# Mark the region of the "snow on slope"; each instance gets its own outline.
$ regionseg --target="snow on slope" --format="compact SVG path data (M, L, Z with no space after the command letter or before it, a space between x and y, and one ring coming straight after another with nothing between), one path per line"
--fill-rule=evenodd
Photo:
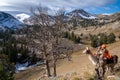
M89 13L88 13L82 9L77 9L75 10L74 10L66 14L67 17L72 18L76 18L74 17L78 18L91 19L95 19L96 17L92 15Z
M22 23L11 15L7 13L3 12L0 12L0 27L1 29L8 28L17 29L15 28L20 28L24 25Z
M96 17L95 16L91 16L91 15L88 17L81 14L79 14L82 18L89 19L95 19Z
M23 23L26 22L24 21L30 18L30 15L23 13L19 14L18 15L17 13L16 18Z
M43 61L39 61L37 62L36 63L36 64L29 65L29 64L30 63L26 62L22 64L21 64L17 62L15 66L16 68L16 72L17 72L21 71L26 70L33 67L44 63Z
M113 15L109 13L108 13L104 13L101 15Z

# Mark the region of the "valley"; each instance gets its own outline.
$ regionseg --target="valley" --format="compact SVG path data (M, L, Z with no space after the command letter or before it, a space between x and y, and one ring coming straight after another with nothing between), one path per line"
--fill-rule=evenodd
M13 15L10 14L2 11L0 11L0 68L1 74L5 75L3 76L0 75L1 80L9 80L9 78L12 80L67 80L93 80L94 78L94 71L95 67L89 60L87 55L82 54L85 47L89 47L92 52L94 53L98 50L96 49L103 44L106 44L109 51L111 55L116 54L120 58L120 14L119 12L111 14L92 14L82 9L75 9L69 12L65 12L64 9L58 10L55 15L50 15L46 8L45 8L41 6L37 8L37 11L34 10L34 8L31 8L31 15L26 14L24 13ZM116 70L114 77L115 80L119 80L120 78L119 76L120 72L120 60L119 60L117 65L115 67L115 72ZM112 79L107 79L105 75L105 80L110 80Z
M68 77L69 80L70 80L76 77L81 78L83 80L90 79L88 78L93 77L94 69L95 65L94 67L91 62L89 60L87 55L82 54L82 52L84 48L78 51L73 53L72 56L72 60L70 61L64 60L60 61L60 64L59 62L57 66L58 80L60 80ZM39 78L41 76L40 71L41 73L40 68L40 66L38 66L32 69L30 69L26 71L21 72L20 74L16 74L16 80L32 80L36 79L35 80ZM119 56L120 58L120 48L119 50L120 46L120 41L118 41L112 44L108 45L107 44L108 49L112 55L115 54ZM90 47L90 49L91 49L93 53L97 51L97 49L95 48ZM116 74L116 76L120 76L120 75L117 75L118 72L119 74L119 70ZM22 77L23 75L27 75L23 77ZM86 45L84 46L88 46L90 45ZM119 63L117 64L120 64L120 60ZM31 76L29 77L26 76ZM32 74L29 74L30 73Z

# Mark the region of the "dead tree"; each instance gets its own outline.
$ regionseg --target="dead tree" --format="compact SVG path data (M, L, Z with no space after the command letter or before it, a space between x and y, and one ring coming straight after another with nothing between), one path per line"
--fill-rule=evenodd
M51 50L52 54L53 68L53 76L55 77L57 75L56 68L56 62L61 59L63 59L69 56L68 53L68 51L72 50L74 48L70 48L72 47L65 44L67 43L64 43L63 35L65 27L64 24L64 18L65 10L63 9L59 9L56 13L55 20L55 22L54 26L52 30L53 38L54 41L52 43L52 52ZM70 50L68 50L69 47Z
M31 12L33 15L33 17L32 18L34 27L31 28L29 34L28 33L29 40L30 41L28 41L31 46L39 50L39 52L41 52L40 58L41 57L41 55L44 60L45 65L46 69L46 73L48 77L51 76L49 62L50 62L49 57L51 49L50 51L50 49L52 45L51 44L52 35L51 33L50 18L48 14L48 9L46 8L42 8L44 7L40 6L36 8L38 9L36 10L32 8L31 7ZM31 43L32 42L34 43Z
M62 9L57 12L55 17L53 19L55 20L52 20L53 24L51 24L51 18L48 14L48 9L46 8L42 8L44 7L40 6L37 8L37 12L35 9L31 8L31 12L33 15L32 17L33 26L28 29L28 33L26 39L27 45L32 48L37 49L39 52L40 57L45 60L44 61L44 62L47 76L49 77L51 76L50 67L50 66L53 62L53 71L54 69L53 75L55 76L57 75L56 68L56 64L57 60L67 58L65 57L69 55L65 54L68 53L68 50L72 50L71 46L67 46L64 42L63 36L64 26L64 10L62 10Z

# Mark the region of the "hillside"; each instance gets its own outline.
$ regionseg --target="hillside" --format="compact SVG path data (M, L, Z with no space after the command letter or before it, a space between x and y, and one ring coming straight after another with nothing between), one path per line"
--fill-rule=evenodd
M91 14L87 12L82 9L77 9L75 10L74 10L66 14L66 15L70 21L70 19L93 19L98 18L96 16Z
M0 11L0 28L2 29L6 28L17 29L17 28L19 29L24 26L23 25L21 22L11 15L7 13L3 12Z
M0 3L0 80L120 80L120 58L120 42L120 0L1 0ZM108 50L106 50L106 45ZM112 54L113 56L109 55Z
M62 63L63 65L58 67L58 72L64 76L64 75L68 73L65 72L72 73L77 72L78 73L77 77L82 77L86 74L83 73L86 73L93 74L94 67L90 61L88 60L88 56L83 54L82 55L82 50L77 52L76 52L72 55L72 59L74 59L70 62L66 62L68 61ZM109 51L113 56L115 54L119 56L120 58L120 52L119 54L120 50L119 47L120 49L120 41L118 41L112 44L107 45ZM91 49L93 53L96 52L97 49L91 48Z
M46 14L42 13L42 14L43 15L35 13L37 14L31 18L28 18L31 16L24 14L18 14L17 17L20 21L19 21L15 18L9 14L2 12L0 14L0 22L1 20L0 27L2 28L6 28L15 29L23 27L23 22L28 20L31 19L31 21L34 25L30 27L26 28L22 28L21 30L18 30L18 34L14 33L9 36L8 41L11 36L15 37L16 41L17 42L18 40L18 43L12 43L11 42L10 47L13 47L13 44L14 44L14 48L8 48L7 47L7 43L6 45L6 50L10 51L8 52L4 52L11 56L8 57L11 59L11 63L14 62L16 68L15 79L16 80L34 80L34 79L38 80L42 76L46 76L43 70L47 69L47 66L45 69L45 65L47 65L47 60L48 62L48 66L51 71L52 71L51 75L53 74L53 70L54 72L57 64L57 79L60 80L61 78L70 80L73 78L80 78L81 80L85 80L93 77L94 70L95 66L94 67L90 61L89 61L87 56L82 54L82 52L85 47L85 46L89 46L91 50L92 50L94 54L97 49L90 47L90 43L93 41L90 41L90 34L94 34L96 35L100 33L106 33L104 34L114 33L116 36L116 42L111 44L107 44L108 48L109 49L111 54L116 54L120 57L119 51L120 41L118 37L119 35L120 37L120 26L119 13L117 13L110 15L99 15L98 17L87 12L82 9L77 9L70 12L65 15L53 16ZM21 44L18 39L20 38L16 38L18 37L20 32L21 38L25 38L25 43L21 41L20 40ZM73 33L72 36L65 37L65 31L71 32L69 34ZM3 43L3 51L5 46L3 42L5 41L1 38L1 43ZM71 62L67 60L66 57L72 58ZM22 47L26 46L26 51L28 48L28 52L24 51L23 51L25 47ZM65 27L62 29L56 29L59 27ZM37 64L38 60L43 61L38 64ZM21 37L25 34L26 36L26 34L29 36ZM117 71L115 76L119 76ZM13 51L18 50L17 53ZM47 52L43 50L48 50L48 52ZM24 45L20 47L19 46L20 45ZM21 49L19 51L18 47ZM19 56L22 54L24 56ZM44 23L48 23L47 25ZM10 42L6 41L6 43ZM17 44L16 47L15 46L15 44ZM72 55L70 54L72 51ZM53 69L52 67L54 67L54 71ZM17 74L17 70L19 70L18 72ZM12 38L11 41L13 41ZM26 44L26 42L27 43L27 47ZM2 49L1 52L3 52ZM14 53L14 57L13 54L13 53ZM37 58L39 57L40 59ZM40 79L43 80L45 79Z
M83 34L87 34L85 35L90 34L94 34L105 33L109 33L113 32L114 33L118 36L119 35L120 27L120 21L114 21L116 22L106 24L100 27L99 25L95 26L90 26L85 28L81 28L77 27L77 29L73 30L76 34L80 35L82 33Z
M90 47L90 40L87 44L87 40L84 40L82 41L86 41L82 49L76 52L73 52L72 55L72 61L67 61L66 59L62 60L60 60L57 64L57 71L58 77L57 75L58 80L61 80L61 78L64 80L63 78L66 78L66 76L68 80L70 80L75 77L80 78L82 79L80 80L85 80L89 78L92 78L93 76L94 67L90 61L89 61L87 56L82 54L82 52L85 47L85 46L89 46L91 50L92 50L94 54L95 53L97 49L95 48ZM81 34L86 37L87 36L90 34L95 34L104 33L108 34L112 32L113 33L115 33L116 37L116 42L111 44L107 44L108 49L109 49L111 54L115 54L119 56L120 58L120 53L119 55L120 49L119 50L120 46L120 40L118 38L119 33L120 29L120 22L119 20L115 20L112 22L108 22L103 25L99 25L84 27L79 26L81 25L76 25L78 26L74 29L72 28L68 31L72 32L72 30L75 34L76 35L80 36ZM18 80L32 80L37 79L37 80L39 79L41 75L44 75L40 72L42 72L41 67L43 66L40 66L42 65L38 66L28 69L25 71L19 72L21 73L16 73L15 75L15 79ZM118 71L117 73L116 71L116 77L120 76L119 75ZM67 27L69 27L71 24L68 23ZM51 70L53 71L52 68ZM94 23L94 20L93 21ZM24 76L25 75L27 76Z
M88 59L88 56L83 54L82 53L83 49L81 50L80 50L76 52L75 51L72 55L72 61L63 60L59 62L59 64L57 66L58 80L60 80L66 78L69 80L71 80L73 78L78 77L76 78L81 78L81 80L85 80L90 78L93 77L94 66L92 64ZM20 74L16 74L16 80L34 80L34 79L38 80L41 75L40 66L38 66L32 69L30 69L26 71L24 71ZM120 41L118 41L112 44L107 45L108 49L109 50L111 54L115 54L119 56L120 58L120 52L119 54L120 50ZM89 49L91 49L93 53L96 52L97 49L89 47L91 48ZM120 75L118 75L119 71L117 71L116 74L116 76L119 76L120 76ZM25 76L23 78L23 75L27 75ZM120 61L119 59L119 63L120 65ZM90 45L85 45L88 46Z

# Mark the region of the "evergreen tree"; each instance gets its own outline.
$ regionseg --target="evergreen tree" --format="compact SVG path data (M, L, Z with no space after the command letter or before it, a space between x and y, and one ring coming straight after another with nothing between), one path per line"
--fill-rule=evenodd
M73 27L76 27L77 25L77 20L75 18L73 21Z
M67 30L64 34L64 38L68 38L69 36L69 32Z
M14 80L13 74L14 72L14 67L9 61L8 57L6 55L2 54L0 54L0 80Z
M70 32L65 32L64 35L64 37L76 43L80 43L81 38L76 36L74 33L75 32L69 33Z
M91 46L93 47L97 47L98 45L97 46L98 42L97 39L98 41L98 37L95 35L91 35Z
M107 44L107 35L105 33L101 33L100 36L100 44Z
M114 33L111 33L109 34L107 39L108 43L112 43L115 42L115 38L116 38Z
M74 41L75 41L75 35L73 31L71 34L71 40Z
M80 43L81 39L80 37L77 37L75 40L76 43Z

